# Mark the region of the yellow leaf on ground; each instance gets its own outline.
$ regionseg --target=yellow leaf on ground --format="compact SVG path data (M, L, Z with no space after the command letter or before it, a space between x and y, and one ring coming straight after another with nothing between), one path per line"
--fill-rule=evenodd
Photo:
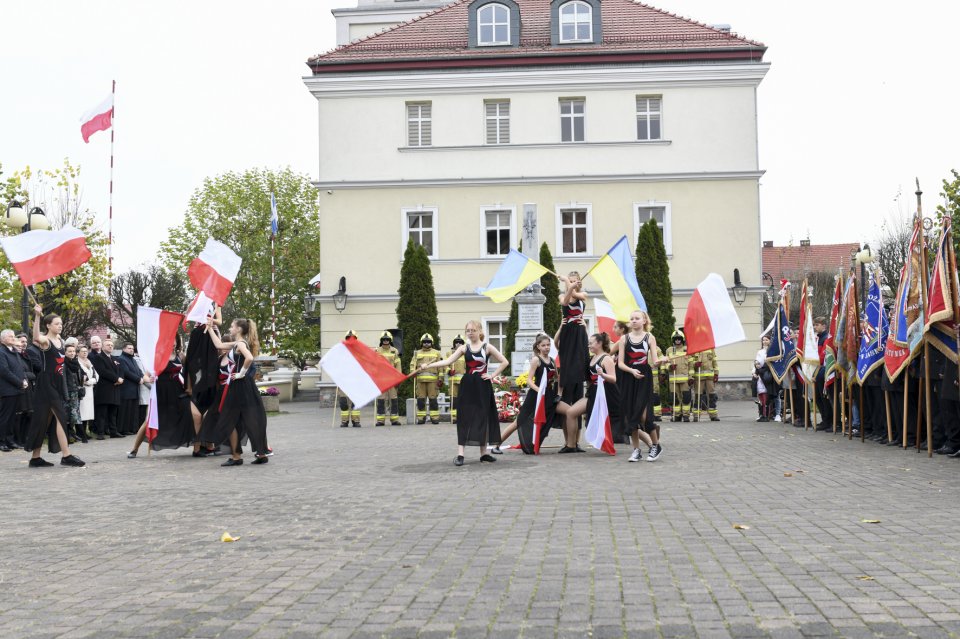
M874 581L875 579L874 577L867 575L862 575L857 577L858 580L865 581Z
M751 526L740 524L735 524L734 523L733 528L737 530L749 530Z
M881 523L881 520L875 519L862 519L860 523L877 524Z
M235 537L231 536L229 532L224 532L221 537L221 541L224 542L232 542L236 541L240 539L240 537Z
M786 472L782 474L784 475L782 476L787 477L793 477L793 473L787 472Z

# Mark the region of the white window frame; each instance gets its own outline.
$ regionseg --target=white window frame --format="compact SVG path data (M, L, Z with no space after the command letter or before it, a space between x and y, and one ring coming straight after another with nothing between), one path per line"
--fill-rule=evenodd
M560 141L564 144L581 143L586 141L586 99L583 97L563 97L558 99L558 111L560 118ZM570 124L571 140L563 140L563 122L565 118L570 118ZM583 125L583 135L582 139L576 139L575 135L576 131L575 122L577 118L581 118ZM572 104L576 102L583 103L583 112L579 114L574 113L574 108ZM563 107L564 103L571 103L571 107L571 113L567 114L563 113Z
M493 146L500 145L505 145L510 143L510 113L511 101L508 99L490 99L484 101L484 138L485 144ZM494 122L496 139L492 141L489 136L489 126L492 120ZM495 114L491 115L487 112L490 106L495 106ZM501 113L501 105L506 105L506 116ZM505 132L501 127L505 123Z
M439 218L438 207L432 206L418 206L416 207L405 207L401 208L401 226L402 230L401 243L401 256L405 253L409 238L410 233L409 222L409 213L432 213L432 250L428 252L428 257L432 260L439 259Z
M640 208L655 208L662 207L664 210L664 221L662 231L665 251L668 257L672 257L672 207L670 202L662 201L650 200L642 202L633 202L634 237L633 247L635 247L640 228L650 217L640 220Z
M559 6L558 11L558 36L561 43L593 42L593 7L589 4L580 0L573 0ZM583 14L575 9L572 22L564 22L564 8L571 6L586 10L586 24L588 28L588 38L578 38L576 37L568 39L563 37L564 25L569 24L573 25L574 36L576 36L579 26L584 23Z
M491 316L487 317L481 317L481 322L485 336L484 342L491 343L489 338L491 334L489 327L490 322L502 322L504 325L504 329L506 332L506 326L509 321L509 317L495 316ZM496 347L503 353L506 346L507 335L504 333L502 348L496 345L493 345ZM509 358L509 353L504 355Z
M416 148L432 146L432 135L433 131L432 120L432 101L407 101L404 105L404 113L406 124L406 135L405 144L410 147ZM412 117L410 113L410 107L422 107L424 106L429 107L430 113L427 117L422 117L422 109L418 111L418 116ZM411 140L411 126L415 121L418 125L417 129L418 137L418 144L410 144ZM423 124L428 122L430 131L427 142L424 144Z
M583 314L582 317L584 322L584 326L588 336L592 335L596 332L595 327L596 325L595 320L595 316L592 314Z
M476 38L477 46L502 46L511 44L511 15L510 8L504 4L496 3L490 3L478 8L476 16ZM492 26L491 32L493 37L493 41L484 41L482 38L482 30L483 26ZM501 41L496 39L497 26L506 26L506 40ZM506 15L506 22L498 21L496 17L496 11L498 8L503 10ZM483 15L488 9L492 20L488 22L483 22Z
M651 141L664 139L663 122L663 95L637 95L635 100L636 108L636 116L638 132L637 137L637 141ZM651 137L643 138L639 137L639 126L641 115L646 117L647 128L648 136L650 129L650 116L655 114L658 118L660 129L660 135L656 138ZM649 100L659 100L659 109L655 111L649 110ZM648 100L647 105L647 110L641 112L639 106L639 100Z
M593 255L593 236L592 213L592 204L570 202L572 203L557 204L555 208L555 221L557 256L562 257L576 257ZM563 238L562 213L568 210L586 210L586 248L585 252L581 253L574 252L570 253L563 251Z
M480 209L480 257L484 259L497 260L503 259L506 254L500 255L491 255L487 254L487 237L486 214L489 212L499 212L508 211L510 214L509 226L510 234L508 250L517 246L516 209L516 205L482 205Z

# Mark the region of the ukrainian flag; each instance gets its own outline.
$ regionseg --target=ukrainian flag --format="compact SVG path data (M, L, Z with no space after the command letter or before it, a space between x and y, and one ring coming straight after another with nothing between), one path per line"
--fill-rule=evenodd
M637 281L633 260L627 242L627 237L623 236L588 272L598 282L606 298L610 302L617 320L628 321L630 314L635 310L639 309L646 312L647 307Z
M475 289L477 293L488 297L496 303L502 303L508 301L520 291L550 271L514 249L512 249L487 287Z

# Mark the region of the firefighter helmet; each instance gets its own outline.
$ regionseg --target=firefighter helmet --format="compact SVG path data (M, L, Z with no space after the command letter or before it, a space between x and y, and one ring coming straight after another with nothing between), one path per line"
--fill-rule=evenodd
M388 331L383 331L380 337L380 342L382 345L385 340L391 344L393 343L393 338L392 334Z
M433 341L433 337L428 333L426 333L421 336L420 340L421 344L424 343L428 342L432 344L434 340Z
M351 339L349 338L357 339L357 333L353 330L351 329L346 333L344 339Z
M672 340L675 344L678 341L685 344L685 336L682 327L675 330L672 335Z
M452 342L453 348L454 346L455 349L458 344L462 345L466 343L462 335L458 334L459 335L456 335Z

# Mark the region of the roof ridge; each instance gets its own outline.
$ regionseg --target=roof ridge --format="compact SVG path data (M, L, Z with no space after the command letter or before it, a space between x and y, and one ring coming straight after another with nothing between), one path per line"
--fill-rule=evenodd
M308 58L308 63L330 54L335 53L365 42L398 29L417 22L472 0L454 0L454 1L442 6L431 10L425 13L382 30L368 35L355 41L340 45L323 53L317 54Z
M727 32L689 17L674 13L646 3L641 0L628 0L628 1L640 6L677 19L709 29L719 34L757 46L764 46L761 42L747 38L735 32Z

